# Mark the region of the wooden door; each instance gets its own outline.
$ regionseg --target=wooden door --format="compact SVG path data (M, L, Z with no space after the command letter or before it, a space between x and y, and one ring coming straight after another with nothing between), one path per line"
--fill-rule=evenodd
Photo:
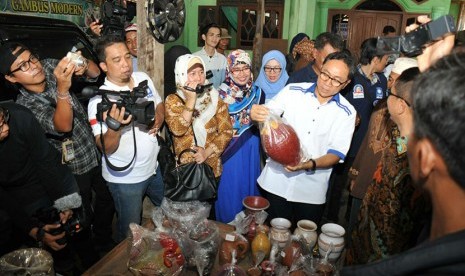
M354 56L359 57L361 44L366 38L381 36L382 34L382 29L387 25L391 25L396 28L397 34L401 34L403 26L403 13L399 12L389 12L367 11L358 11L354 10L350 11L335 10L331 10L328 15L328 31L332 31L333 16L339 14L344 14L348 15L348 34L346 46Z
M358 15L353 14L349 18L349 29L348 36L347 47L351 52L355 56L358 58L360 53L360 47L362 43L365 39L373 36L375 32L376 20L376 15L373 13L358 13Z
M349 28L348 47L351 52L358 58L360 54L360 48L363 41L368 38L381 36L384 26L390 25L396 28L397 34L400 34L400 29L402 25L402 14L396 13L365 12L353 11L351 18L349 21Z

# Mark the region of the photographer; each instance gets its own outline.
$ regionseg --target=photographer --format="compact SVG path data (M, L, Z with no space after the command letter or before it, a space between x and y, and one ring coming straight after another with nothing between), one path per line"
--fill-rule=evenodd
M107 180L110 191L114 199L118 217L117 230L117 238L119 242L125 238L129 227L129 222L141 223L142 200L146 193L153 203L159 207L164 194L164 186L160 171L157 167L157 157L159 150L156 134L164 122L164 106L158 93L148 75L142 72L133 72L131 55L125 43L121 38L114 36L105 36L97 43L96 48L100 62L100 66L106 74L105 84L99 88L115 92L103 96L114 102L122 98L112 94L124 91L133 91L141 82L148 81L147 96L137 99L136 103L143 103L149 101L153 101L156 105L154 123L150 129L145 125L132 121L134 116L124 116L128 109L126 105L119 108L115 103L109 110L100 111L104 117L98 119L97 114L102 102L102 96L96 96L91 99L88 106L88 114L97 145L107 156L109 161L116 166L130 166L121 172L111 168L105 159L103 159L102 171L103 177Z
M111 248L115 243L111 240L112 230L111 225L114 213L114 205L110 194L102 177L99 163L100 155L93 139L92 132L88 123L85 110L80 103L75 95L70 92L72 81L76 78L87 78L92 80L100 76L100 70L94 62L83 57L80 52L70 53L59 61L54 59L41 59L26 46L21 44L12 42L1 46L1 56L8 60L3 71L6 80L19 86L20 93L17 99L17 103L30 109L36 117L46 133L48 141L62 154L62 162L68 165L75 177L83 199L84 218L82 222L85 229L78 235L91 247L92 234L90 228L93 216L92 207L92 189L96 195L95 206L94 231L96 238L96 246ZM83 261L85 267L90 267L99 257L95 254L82 254L88 261ZM89 251L85 246L82 251ZM84 245L84 241L78 244Z
M69 169L61 163L61 155L46 141L44 132L32 113L25 107L12 103L1 103L0 108L0 165L0 210L2 222L2 231L0 235L0 255L18 248L21 244L31 245L35 242L42 242L47 248L51 248L54 259L57 253L52 251L61 251L67 245L56 243L65 236L64 232L57 235L49 234L59 228L60 224L47 224L38 220L34 215L39 209L53 206L61 212L59 220L65 224L72 214L71 209L78 208L81 204L81 200L75 180Z

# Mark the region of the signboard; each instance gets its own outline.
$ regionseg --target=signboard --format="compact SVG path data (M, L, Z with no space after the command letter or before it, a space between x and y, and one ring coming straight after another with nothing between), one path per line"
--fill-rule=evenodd
M82 0L7 0L2 0L0 3L0 12L19 14L38 16L67 20L73 22L83 28L88 26L92 21L91 17L92 13L96 18L99 18L99 8L90 1Z

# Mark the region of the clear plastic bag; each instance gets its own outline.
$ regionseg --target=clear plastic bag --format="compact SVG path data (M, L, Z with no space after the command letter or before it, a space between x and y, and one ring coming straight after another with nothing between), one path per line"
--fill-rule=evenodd
M155 275L159 276L166 275L180 275L184 266L185 260L178 242L169 234L161 232L154 232L144 228L134 223L130 223L131 237L131 246L129 254L128 269L135 275Z
M193 226L198 224L207 218L210 212L211 205L205 202L196 201L182 202L173 201L165 197L161 204L161 208L163 211L163 213L167 218L172 228L186 232Z
M294 166L300 163L302 157L300 141L294 129L276 114L270 112L268 119L260 125L260 132L261 140L264 150L269 157L275 161L285 166Z
M51 275L55 275L53 267L53 259L49 252L42 249L36 248L27 248L23 249L19 249L4 255L0 258L0 275L36 275L42 276Z
M235 260L240 260L244 259L248 251L250 246L248 240L241 234L247 233L250 224L253 218L250 214L249 216L243 217L242 216L236 217L235 224L235 230L222 236L222 240L219 253L219 264L224 265L228 263L231 264L233 259L232 254L234 252L236 253Z
M191 253L189 260L189 265L196 265L199 275L211 275L212 269L215 262L218 251L220 239L219 234L219 229L214 222L205 220L191 229L188 234Z

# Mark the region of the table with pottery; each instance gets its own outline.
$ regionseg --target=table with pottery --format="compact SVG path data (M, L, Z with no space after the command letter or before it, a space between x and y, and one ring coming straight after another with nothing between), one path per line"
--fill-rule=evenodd
M243 203L245 208L232 223L233 225L210 221L205 222L212 231L205 235L205 241L199 241L209 246L203 248L199 247L198 251L191 252L191 257L187 256L180 262L182 271L179 275L198 275L203 272L203 275L272 275L277 272L286 271L295 276L304 275L310 271L316 272L322 275L331 275L335 268L335 264L344 248L344 228L336 224L329 223L321 226L321 233L318 238L316 223L308 220L299 221L294 233L290 233L291 223L285 218L276 218L271 220L269 226L265 224L266 214L265 210L269 207L269 203L265 198L257 196L244 197ZM131 263L131 269L127 268L132 255L131 240L129 237L118 245L87 271L83 275L152 275L150 274L143 274L144 270L135 270L135 265ZM192 260L203 253L207 254L208 263L200 264ZM151 223L144 227L151 230L156 227ZM200 250L208 250L212 252L204 252ZM179 247L183 247L181 241ZM238 228L243 230L238 232Z

